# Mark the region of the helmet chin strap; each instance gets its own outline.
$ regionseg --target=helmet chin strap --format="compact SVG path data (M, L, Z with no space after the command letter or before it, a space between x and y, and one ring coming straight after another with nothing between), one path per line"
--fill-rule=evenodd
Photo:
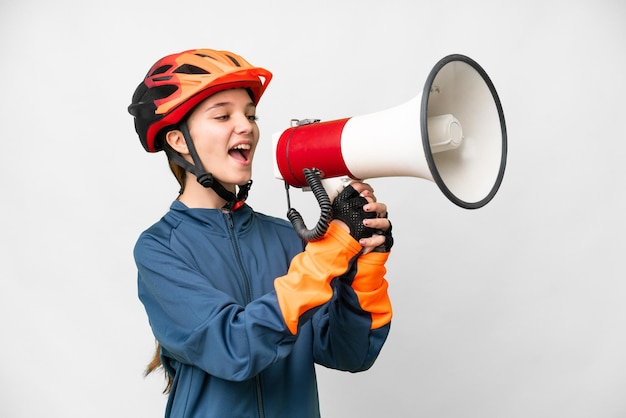
M205 188L212 188L227 203L221 208L225 210L236 210L242 206L246 199L250 188L252 184L252 179L243 185L239 185L239 190L237 195L228 190L218 181L214 177L211 173L205 170L191 138L186 122L182 121L179 126L187 145L189 152L194 163L192 164L186 160L178 153L168 146L163 147L170 160L195 176L198 182Z

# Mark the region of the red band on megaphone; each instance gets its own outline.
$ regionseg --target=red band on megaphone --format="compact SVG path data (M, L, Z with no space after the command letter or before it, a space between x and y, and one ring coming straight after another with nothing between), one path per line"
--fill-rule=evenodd
M353 177L349 171L344 161L341 150L341 139L344 126L350 118L326 122L316 123L289 128L281 134L276 147L276 161L282 177L290 185L296 187L304 187L308 185L303 173L304 168L321 170L323 178L347 176Z

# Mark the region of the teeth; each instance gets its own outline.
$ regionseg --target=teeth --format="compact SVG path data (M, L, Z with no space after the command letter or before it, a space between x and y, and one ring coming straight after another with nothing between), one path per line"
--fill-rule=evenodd
M251 149L251 145L249 144L241 144L232 148L232 149L237 150L249 150Z

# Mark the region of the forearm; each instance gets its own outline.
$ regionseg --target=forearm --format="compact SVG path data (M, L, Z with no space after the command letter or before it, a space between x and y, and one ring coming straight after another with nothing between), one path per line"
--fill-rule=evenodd
M280 308L286 324L292 333L296 334L300 323L310 318L315 309L320 307L331 299L333 292L330 284L331 280L345 273L349 262L362 248L344 231L332 223L326 234L321 240L309 243L304 252L294 257L287 274L276 279L274 284Z
M392 307L388 292L388 283L385 278L386 270L385 264L390 254L389 252L371 252L358 258L357 263L357 272L352 281L351 286L357 297L360 308L371 314L371 329L375 329L383 326L390 322L392 317Z
M328 367L356 372L368 369L375 361L386 339L390 328L391 306L387 292L388 285L384 277L385 271L384 264L389 253L371 253L354 259L346 273L333 282L334 294L333 298L322 311L317 313L313 322L316 334L316 361Z

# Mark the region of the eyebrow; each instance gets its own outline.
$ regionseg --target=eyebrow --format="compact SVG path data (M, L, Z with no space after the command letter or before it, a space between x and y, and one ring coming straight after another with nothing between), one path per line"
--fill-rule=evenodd
M216 108L231 106L235 104L232 102L226 101L224 102L219 102L212 105L203 110L206 112ZM246 110L247 109L252 108L256 109L256 104L255 106L253 102L250 102L245 105Z

